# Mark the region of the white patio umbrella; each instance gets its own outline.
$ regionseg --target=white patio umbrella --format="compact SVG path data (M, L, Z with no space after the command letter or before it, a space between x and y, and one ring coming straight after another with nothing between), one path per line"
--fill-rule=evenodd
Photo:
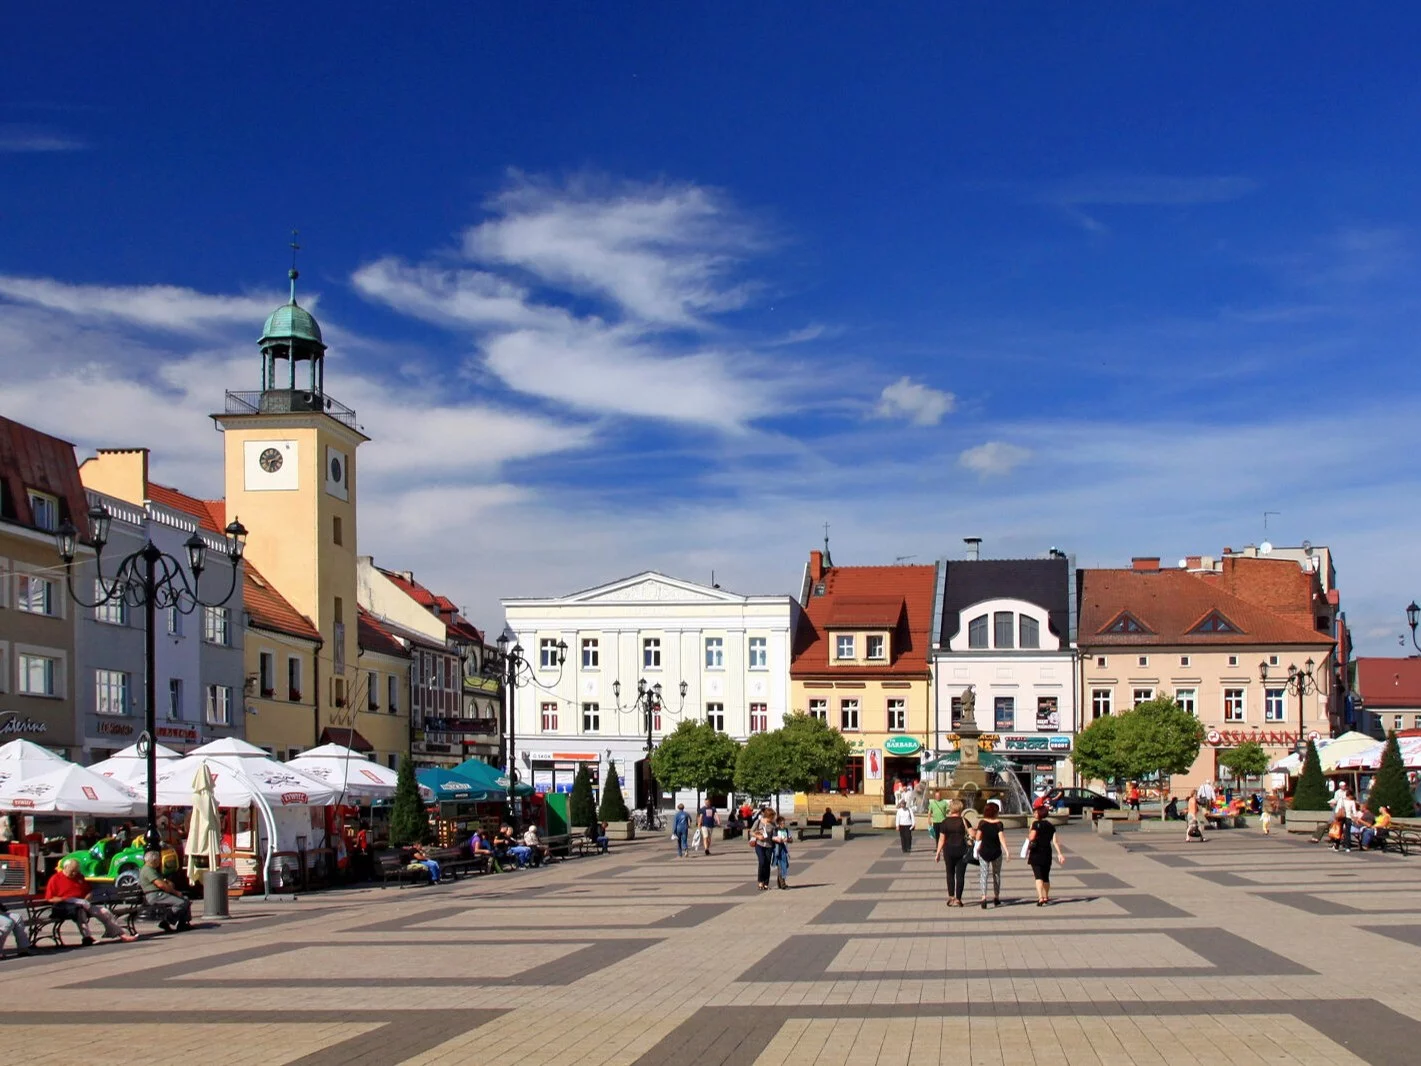
M352 749L338 744L327 744L306 751L286 764L323 781L342 795L345 800L353 802L393 797L397 780L396 772L370 760Z
M189 754L177 760L170 760L161 765L158 780L158 803L163 806L189 806L192 800L192 781L200 765L208 765L214 781L214 793L219 807L241 807L265 803L271 807L306 806L326 806L335 802L337 791L321 780L269 758L263 753L258 757Z
M192 780L192 809L188 824L188 832L186 844L188 880L195 878L198 868L196 860L200 855L207 859L207 870L218 870L220 863L221 835L220 816L212 773L205 761L198 768Z
M146 789L147 769L146 758L140 754L136 744L122 749L109 758L96 763L89 767L91 771L141 790ZM160 765L167 760L182 758L181 753L161 745L155 745L155 755Z
M133 815L145 807L142 798L124 784L93 773L86 768L61 760L50 772L0 785L0 809L32 814L39 813L80 814L112 817Z
M49 750L27 740L17 739L0 746L0 789L50 773L63 766L73 765L69 761Z
M1376 742L1374 745L1341 759L1336 768L1343 770L1359 769L1366 770L1378 770L1385 747L1385 742ZM1421 766L1421 737L1412 736L1399 738L1398 743L1404 766L1408 769L1416 769Z

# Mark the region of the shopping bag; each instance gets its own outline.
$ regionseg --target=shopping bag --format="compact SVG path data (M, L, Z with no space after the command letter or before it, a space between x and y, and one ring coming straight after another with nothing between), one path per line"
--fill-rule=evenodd
M1020 851L1020 858L1024 860L1028 858L1029 845L1030 843L1029 839L1024 840Z

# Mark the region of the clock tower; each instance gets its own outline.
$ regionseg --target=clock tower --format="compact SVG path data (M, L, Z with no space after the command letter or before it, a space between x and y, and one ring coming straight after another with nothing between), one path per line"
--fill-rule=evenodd
M225 501L228 514L239 514L250 531L245 557L282 596L318 628L322 640L316 677L317 730L312 745L327 725L349 725L357 673L357 495L356 450L366 439L352 410L324 393L324 360L326 349L318 323L296 300L297 270L292 266L290 301L276 308L267 319L259 341L262 362L260 391L226 392L224 412L212 416L225 437Z

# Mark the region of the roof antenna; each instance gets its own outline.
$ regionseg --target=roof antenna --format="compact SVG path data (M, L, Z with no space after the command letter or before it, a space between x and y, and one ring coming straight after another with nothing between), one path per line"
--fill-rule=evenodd
M714 589L720 589L720 585L715 581L715 572L712 568L711 575L711 587Z
M827 569L833 566L829 544L829 536L830 524L826 521L824 524L824 565Z
M292 250L292 264L289 271L290 287L290 304L296 305L296 281L299 276L299 272L297 268L297 254L301 247L297 241L299 234L297 228L291 231L292 240L289 245Z
M895 565L917 557L914 553L908 555L900 555L895 557Z

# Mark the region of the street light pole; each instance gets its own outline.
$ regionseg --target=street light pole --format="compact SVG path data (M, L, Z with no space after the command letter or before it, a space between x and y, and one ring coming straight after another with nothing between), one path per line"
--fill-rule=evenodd
M64 566L68 595L77 604L90 610L116 602L144 609L145 631L145 728L138 741L139 753L145 758L147 782L145 848L160 849L162 841L157 827L156 682L156 615L159 607L190 614L200 608L217 608L227 603L235 592L237 575L248 531L235 519L224 529L231 572L228 590L219 600L203 601L197 592L208 546L200 534L194 532L185 543L190 581L181 563L148 540L142 548L121 560L112 579L103 578L102 553L111 529L111 514L100 504L88 510L90 541L95 551L95 570L100 594L92 603L79 595L74 588L72 564L75 557L78 530L67 519L55 534L56 547Z
M518 777L516 762L516 691L521 677L531 682L533 672L525 658L525 650L508 624L496 640L497 652L485 656L484 673L498 677L504 686L505 695L507 777L508 781L506 796L508 807L512 811ZM556 645L559 682L566 659L567 644L560 639Z
M1308 694L1326 693L1326 689L1322 682L1326 677L1319 678L1314 660L1308 657L1302 669L1293 664L1289 665L1287 678L1284 683L1287 692L1298 695L1299 705L1299 732L1296 746L1300 759L1305 755L1307 746L1305 719L1305 699ZM1259 665L1260 669L1260 679L1265 685L1268 681L1268 663L1262 660Z
M655 824L655 782L650 760L655 747L653 732L654 716L665 710L661 682L651 685L643 678L638 681L636 700L628 710L634 711L640 706L645 713L646 733L645 785L646 789L645 805L647 828L652 829ZM684 701L689 686L684 680L679 683L680 704L677 711L678 717L684 707ZM620 712L620 680L614 680L612 686L615 699Z

